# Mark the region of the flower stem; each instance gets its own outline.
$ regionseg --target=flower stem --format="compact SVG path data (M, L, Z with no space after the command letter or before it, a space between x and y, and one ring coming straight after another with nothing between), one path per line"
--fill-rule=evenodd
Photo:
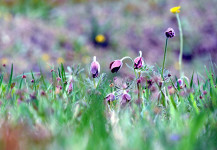
M128 56L126 56L122 58L121 61L123 61L125 59L129 59L133 62L132 58Z
M165 64L166 56L167 48L168 38L166 38L166 40L164 52L164 57L163 61L162 74L162 78L164 81L163 74Z
M96 83L95 78L93 78L94 86L95 90L97 86Z
M180 51L179 58L179 62L180 76L182 76L182 63L183 49L183 35L181 23L179 16L178 12L177 14L176 12L176 16L178 23L178 24L180 35Z

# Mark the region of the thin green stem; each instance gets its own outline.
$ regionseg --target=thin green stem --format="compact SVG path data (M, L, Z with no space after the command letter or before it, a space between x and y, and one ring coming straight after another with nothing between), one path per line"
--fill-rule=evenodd
M166 40L164 52L164 57L163 61L162 74L162 78L164 81L163 74L165 64L166 56L167 48L168 38L166 38Z
M180 47L179 62L180 76L181 78L182 75L182 63L183 49L183 35L181 23L180 18L178 13L176 13L176 19L177 17L178 24L180 35Z
M124 57L120 60L123 61L125 59L130 59L134 65L134 62L131 57L127 56Z
M95 89L97 87L96 83L95 78L93 78L94 86Z

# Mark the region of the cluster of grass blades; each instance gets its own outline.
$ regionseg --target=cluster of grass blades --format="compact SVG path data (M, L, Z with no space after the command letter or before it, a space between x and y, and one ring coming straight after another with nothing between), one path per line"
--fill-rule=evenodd
M214 71L205 69L207 74L206 76L192 74L190 82L185 81L187 87L183 88L177 87L175 93L169 95L166 106L151 97L151 91L149 91L150 96L144 107L140 108L136 102L137 94L132 92L132 101L124 107L107 103L104 99L111 89L109 79L105 74L101 74L103 78L96 88L80 67L68 67L68 73L62 64L59 68L53 69L49 76L45 76L42 72L38 73L31 72L26 74L25 79L22 74L14 78L12 65L8 81L4 80L4 75L7 73L2 72L0 78L0 91L1 109L0 113L1 123L1 137L0 135L1 148L10 148L11 142L15 143L15 147L30 149L216 149L217 130L216 126L217 122L217 118L216 113L217 109L217 87L216 89L217 78ZM70 93L67 91L69 82L73 77L73 89ZM171 85L176 86L176 80L171 80ZM144 96L148 93L143 92ZM195 76L197 78L195 83Z

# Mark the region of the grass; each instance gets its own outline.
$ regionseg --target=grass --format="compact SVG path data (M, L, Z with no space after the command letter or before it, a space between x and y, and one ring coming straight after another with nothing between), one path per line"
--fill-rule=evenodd
M176 84L176 77L170 77L170 80L157 90L158 98L154 97L155 92L150 88L145 88L145 86L141 86L143 91L142 96L144 101L144 105L136 103L137 95L135 91L137 88L132 85L130 92L132 99L126 106L121 106L121 97L116 98L110 105L104 100L107 94L111 92L110 81L111 77L104 74L102 74L96 79L97 87L94 89L93 79L87 77L80 67L68 67L69 72L66 72L64 66L62 65L46 76L41 73L37 76L32 72L26 74L27 78L18 77L14 77L12 64L9 80L4 79L6 72L1 72L0 88L1 110L0 114L1 122L1 132L0 141L1 149L5 148L38 149L187 149L216 149L217 133L217 120L216 116L217 100L217 90L216 86L217 78L211 70L207 70L207 76L203 76L195 84L195 73L191 76L190 84L186 79L184 88ZM68 84L67 82L73 78L73 92L67 93ZM172 92L167 88L170 84L175 90ZM61 82L55 79L60 76ZM153 76L146 75L147 78L153 78ZM157 87L157 82L152 85ZM34 78L34 83L30 82Z

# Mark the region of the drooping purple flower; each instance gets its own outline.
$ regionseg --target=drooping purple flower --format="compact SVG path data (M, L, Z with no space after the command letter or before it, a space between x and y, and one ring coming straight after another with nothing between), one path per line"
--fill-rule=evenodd
M107 98L105 98L108 103L109 103L115 100L115 95L112 93L109 94L105 97Z
M118 71L122 66L123 64L121 60L114 60L114 61L110 63L110 69L112 73L117 72L118 72Z
M121 103L124 104L130 101L131 99L131 97L125 90L122 95L122 99Z
M96 61L96 56L93 57L93 62L91 63L90 72L91 73L93 78L99 77L98 76L100 72L100 65L98 61Z
M175 30L174 32L173 28L168 28L165 32L166 37L169 38L173 38L175 35Z
M134 69L138 69L142 67L144 63L142 56L142 52L140 51L139 50L140 56L135 58L134 61Z

